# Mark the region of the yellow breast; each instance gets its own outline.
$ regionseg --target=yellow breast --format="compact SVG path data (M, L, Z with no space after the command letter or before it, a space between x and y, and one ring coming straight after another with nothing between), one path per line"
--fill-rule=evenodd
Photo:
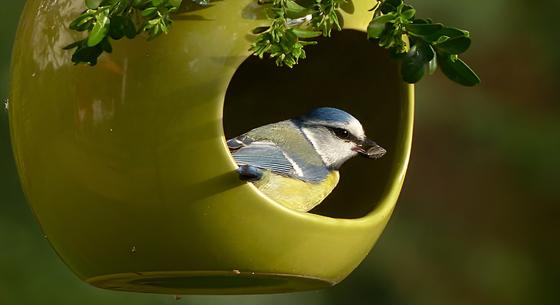
M322 181L318 183L310 183L295 179L282 176L266 171L263 176L259 181L254 182L254 185L264 194L275 201L289 208L303 212L307 212L320 203L327 197L336 186L339 180L339 171L331 171L329 175Z

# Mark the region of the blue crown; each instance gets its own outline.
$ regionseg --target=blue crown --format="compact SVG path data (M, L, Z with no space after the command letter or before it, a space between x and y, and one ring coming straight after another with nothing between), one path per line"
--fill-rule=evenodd
M308 120L313 120L329 122L342 122L348 124L352 122L356 122L358 120L348 113L342 110L336 108L328 107L319 107L321 108L316 108L312 110L303 117Z

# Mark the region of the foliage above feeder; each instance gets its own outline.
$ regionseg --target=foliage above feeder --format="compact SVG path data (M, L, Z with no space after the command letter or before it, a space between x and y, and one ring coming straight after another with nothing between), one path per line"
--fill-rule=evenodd
M414 8L400 0L385 0L377 2L371 10L375 12L367 30L367 37L392 53L394 58L402 62L401 73L403 80L409 83L417 83L426 73L433 74L438 66L448 78L462 85L473 86L481 82L479 77L458 55L466 51L471 43L469 32L437 23L433 23L431 19L418 19ZM86 63L94 66L102 52L112 53L111 39L117 40L126 37L131 39L145 32L149 40L169 31L172 21L171 15L179 10L183 0L85 0L87 9L69 25L70 29L88 33L87 37L64 47L68 49L75 49L72 59L73 63ZM253 54L262 58L267 55L275 60L276 65L292 67L306 57L305 46L318 43L313 38L321 36L330 37L333 29L342 30L339 10L350 11L354 8L349 0L328 0L306 1L280 0L259 0L259 4L264 5L271 25L254 28L253 33L257 36L250 49ZM196 6L203 8L209 5L208 0L189 0Z

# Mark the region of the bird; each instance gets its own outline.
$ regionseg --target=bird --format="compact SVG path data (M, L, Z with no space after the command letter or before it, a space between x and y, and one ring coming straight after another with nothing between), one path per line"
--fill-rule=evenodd
M238 166L237 171L241 180L252 183L266 196L284 206L300 212L308 212L323 201L339 183L339 169L347 160L359 155L375 160L385 155L386 150L366 136L361 123L355 117L340 109L329 107L318 107L303 115L258 127L227 141L227 145L232 156Z

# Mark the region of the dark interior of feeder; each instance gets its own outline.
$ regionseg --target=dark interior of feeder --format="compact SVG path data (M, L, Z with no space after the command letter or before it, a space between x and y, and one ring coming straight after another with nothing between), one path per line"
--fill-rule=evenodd
M364 216L373 210L380 200L384 192L394 180L391 174L399 154L395 151L400 127L402 85L396 61L390 58L387 52L366 39L366 33L350 30L333 33L333 38L319 39L319 45L307 47L307 58L302 60L294 68L278 67L270 60L261 60L254 56L250 57L239 67L229 85L225 98L223 120L225 135L227 139L237 136L259 126L301 115L316 107L326 106L339 108L348 112L357 118L362 124L367 136L375 141L387 150L387 154L380 159L374 160L357 157L350 160L341 167L340 174L340 182L330 195L316 208L311 213L338 218L358 218Z

